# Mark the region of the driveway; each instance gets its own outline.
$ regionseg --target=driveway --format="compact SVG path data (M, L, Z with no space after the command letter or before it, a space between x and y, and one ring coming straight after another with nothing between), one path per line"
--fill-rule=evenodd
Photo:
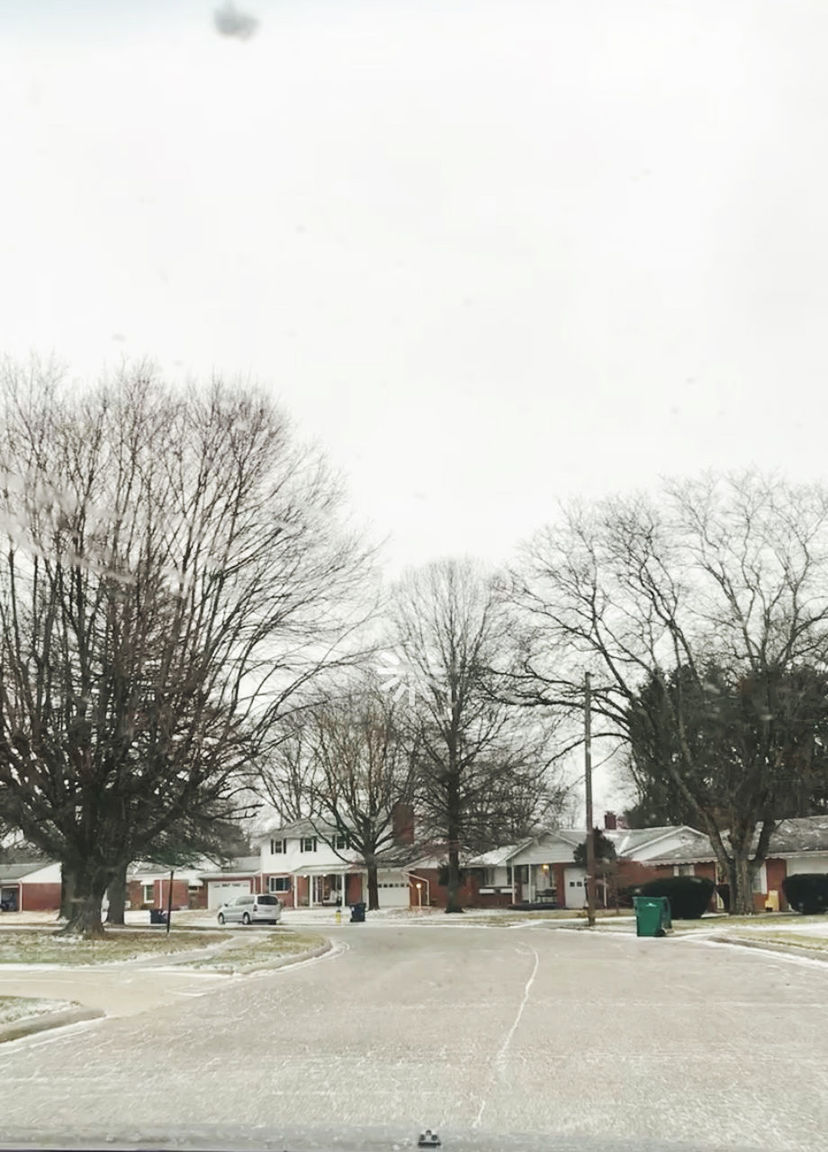
M379 922L330 930L342 952L285 970L176 990L156 1011L94 1023L74 1032L14 1042L0 1052L5 1127L121 1126L126 1110L133 1131L164 1125L220 1125L230 1120L287 1132L318 1125L343 1131L376 1124L409 1138L424 1126L494 1137L521 1132L566 1135L612 1149L623 1139L710 1148L822 1149L828 1127L828 1015L825 965L686 939L643 940L621 933L588 934L551 928L406 927Z

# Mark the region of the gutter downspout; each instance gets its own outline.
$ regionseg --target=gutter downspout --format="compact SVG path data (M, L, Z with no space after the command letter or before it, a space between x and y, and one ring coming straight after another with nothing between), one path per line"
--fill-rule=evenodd
M430 883L426 878L409 871L405 871L410 883L412 879L426 885L426 898L428 907L431 907L430 896Z

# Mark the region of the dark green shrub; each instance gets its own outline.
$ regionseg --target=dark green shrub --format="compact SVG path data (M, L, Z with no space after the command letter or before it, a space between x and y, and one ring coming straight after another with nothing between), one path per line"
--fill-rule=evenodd
M687 876L665 876L627 890L630 896L666 896L670 902L671 917L675 919L698 919L707 911L715 888L714 882L707 877Z
M828 874L795 874L784 878L782 885L782 890L790 907L803 914L816 914L828 911Z

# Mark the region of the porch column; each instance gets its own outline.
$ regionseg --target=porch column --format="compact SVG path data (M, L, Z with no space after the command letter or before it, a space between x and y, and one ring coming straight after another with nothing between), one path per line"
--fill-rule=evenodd
M511 881L511 903L514 905L516 902L516 882L515 875L516 869L514 865L510 869Z

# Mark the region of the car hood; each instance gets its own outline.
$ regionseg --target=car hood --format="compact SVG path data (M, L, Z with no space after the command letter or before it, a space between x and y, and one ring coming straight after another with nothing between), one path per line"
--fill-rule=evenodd
M39 1150L66 1150L70 1152L90 1152L104 1148L109 1152L419 1152L418 1138L428 1125L418 1129L407 1128L334 1126L282 1129L277 1126L236 1126L160 1125L152 1127L107 1126L87 1129L5 1128L0 1135L0 1152ZM720 1152L725 1146L706 1143L666 1142L664 1138L622 1138L610 1132L599 1137L574 1131L563 1133L492 1133L448 1128L439 1128L439 1152L666 1152ZM728 1152L740 1152L740 1148L727 1144Z

